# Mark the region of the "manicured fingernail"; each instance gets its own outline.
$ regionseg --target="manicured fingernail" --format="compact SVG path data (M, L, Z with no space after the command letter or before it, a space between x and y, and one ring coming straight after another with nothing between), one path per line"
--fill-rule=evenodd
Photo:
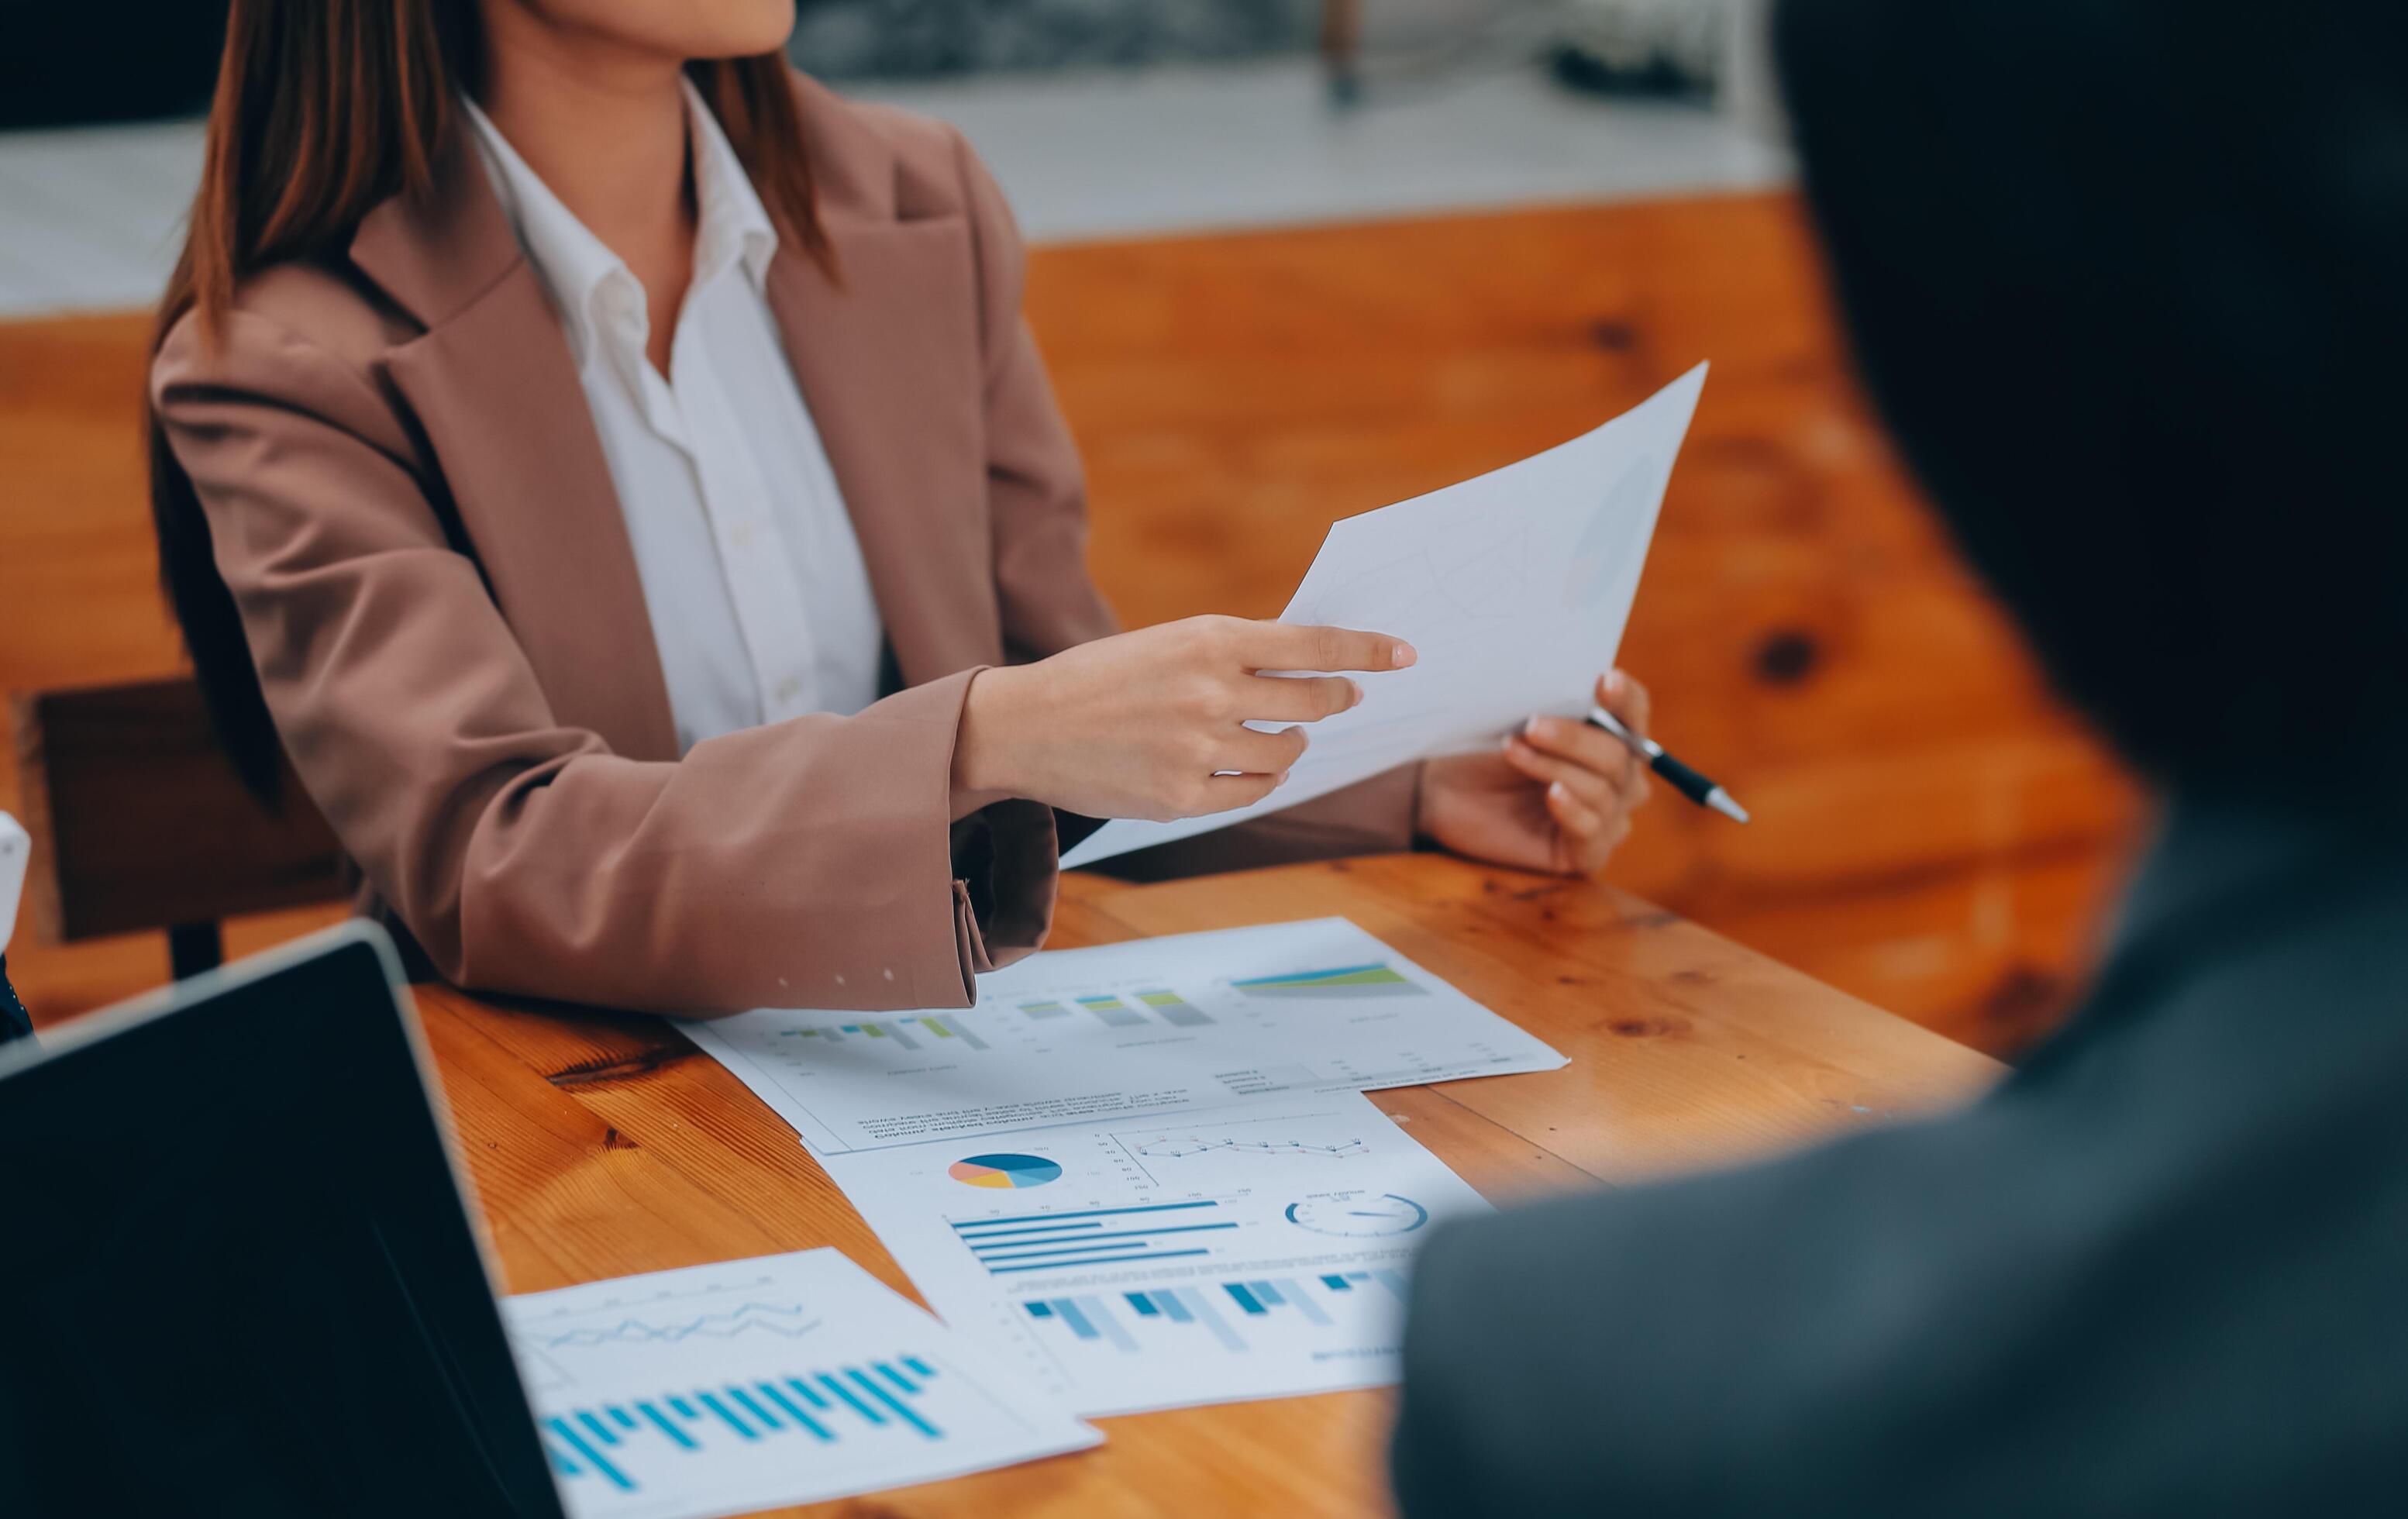
M1541 730L1541 717L1535 714L1526 720L1521 730L1526 734L1536 736Z
M1347 683L1350 694L1349 708L1359 704L1364 699L1364 690L1360 684L1350 680Z
M1409 644L1400 642L1395 645L1392 657L1395 668L1403 668L1411 666L1416 662L1417 654L1414 649Z
M1568 803L1570 799L1568 788L1564 783L1559 781L1549 784L1550 797L1558 803Z
M1509 752L1512 751L1520 740L1518 734L1510 732L1503 736L1500 741L1500 748Z
M1627 682L1627 678L1621 670L1617 668L1609 672L1605 679L1605 684L1609 695L1615 696L1622 695Z

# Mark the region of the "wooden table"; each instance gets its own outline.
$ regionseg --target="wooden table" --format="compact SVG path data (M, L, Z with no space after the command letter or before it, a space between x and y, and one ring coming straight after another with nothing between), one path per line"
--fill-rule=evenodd
M1994 1062L1609 887L1494 871L1440 856L1392 856L1131 888L1096 878L1068 878L1054 943L1063 947L1340 913L1571 1056L1568 1068L1371 1094L1374 1101L1491 1199L1646 1178L1763 1154L1847 1128L1963 1102L2000 1074ZM541 1290L619 1275L832 1244L909 1296L908 1279L786 1126L731 1076L659 1019L509 1007L429 985L417 999L511 1291ZM989 1518L1000 1514L1365 1513L1384 1509L1383 1449L1391 1395L1360 1391L1102 1420L1109 1443L1088 1453L826 1507L818 1512Z

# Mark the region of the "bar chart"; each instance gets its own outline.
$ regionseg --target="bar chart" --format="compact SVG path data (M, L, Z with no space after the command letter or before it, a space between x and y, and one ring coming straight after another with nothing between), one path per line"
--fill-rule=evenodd
M842 1043L848 1037L888 1040L904 1051L921 1051L921 1038L958 1041L968 1049L984 1052L992 1046L975 1031L953 1018L936 1014L913 1014L884 1021L785 1028L778 1032L780 1038L820 1041L830 1044Z
M1561 1054L1456 992L1354 925L1333 918L1044 953L978 978L975 1006L894 1013L770 1008L690 1025L687 1036L740 1077L822 1155L930 1141L987 1139L1057 1124L1118 1115L1139 1122L1219 1107L1236 1098L1412 1084L1561 1067Z
M1175 1127L1111 1123L1020 1131L982 1163L1060 1168L1042 1192L973 1192L950 1171L963 1149L930 1145L825 1156L826 1167L948 1324L1028 1371L1080 1414L1094 1415L1383 1384L1398 1374L1408 1268L1431 1223L1485 1211L1484 1200L1371 1102L1353 1093L1226 1105L1182 1117Z
M1299 1268L1291 1255L1285 1270L1231 1263L1233 1269L1166 1280L1168 1271L1136 1281L1039 1282L1014 1290L1005 1311L1037 1363L1052 1367L1051 1382L1083 1413L1128 1412L1224 1400L1328 1391L1393 1383L1401 1368L1402 1332L1409 1282L1402 1256L1383 1256L1390 1264L1332 1262L1318 1268Z
M1051 1407L977 1346L965 1342L831 1249L627 1278L506 1299L505 1316L533 1403L538 1433L566 1506L581 1519L651 1519L750 1511L941 1476L1093 1442L1093 1433Z
M939 1371L920 1356L900 1354L889 1359L688 1388L650 1397L570 1407L543 1418L540 1427L555 1472L565 1479L590 1479L626 1493L638 1491L639 1462L661 1453L702 1456L723 1440L755 1442L803 1434L823 1446L872 1432L909 1433L926 1441L943 1440L945 1431L914 1406Z
M1068 1334L1072 1342L1088 1341L1131 1355L1212 1344L1230 1354L1250 1354L1263 1334L1287 1344L1293 1338L1279 1321L1288 1314L1314 1328L1328 1330L1360 1300L1353 1295L1370 1289L1386 1304L1405 1301L1407 1281L1399 1269L1383 1268L1297 1277L1262 1278L1201 1285L1029 1299L1021 1308L1033 1324Z
M1098 1209L1065 1210L952 1222L954 1234L988 1274L999 1277L1087 1267L1200 1258L1211 1255L1222 1237L1241 1227L1241 1220L1215 1199L1197 1199Z
M1083 1011L1107 1028L1145 1027L1156 1020L1173 1027L1198 1027L1212 1025L1216 1020L1180 994L1164 988L1149 988L1124 994L1095 994L1064 999L1047 998L1018 1002L1017 1009L1026 1018L1039 1022L1073 1016L1074 1010Z

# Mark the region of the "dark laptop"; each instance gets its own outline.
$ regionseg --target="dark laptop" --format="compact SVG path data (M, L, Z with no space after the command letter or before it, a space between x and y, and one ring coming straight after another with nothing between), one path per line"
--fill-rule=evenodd
M562 1509L506 1341L484 1254L391 942L374 927L356 924L46 1033L44 1049L0 1048L0 1515L562 1515Z

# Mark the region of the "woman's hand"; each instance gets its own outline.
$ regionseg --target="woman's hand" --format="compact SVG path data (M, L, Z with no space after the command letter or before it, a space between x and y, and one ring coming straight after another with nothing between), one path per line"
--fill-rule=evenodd
M1413 664L1411 646L1379 634L1204 616L1098 639L1030 665L982 670L970 683L953 758L955 816L1003 797L1024 797L1090 816L1165 821L1244 807L1273 791L1307 746L1301 726L1268 734L1244 725L1249 721L1307 724L1349 709L1362 698L1354 681L1339 676L1269 677L1264 670L1389 671Z
M1569 875L1587 875L1598 869L1629 831L1629 813L1645 800L1651 785L1643 761L1617 738L1577 719L1541 717L1508 737L1498 752L1436 759L1425 766L1416 830L1454 853L1491 863ZM1617 669L1598 681L1597 700L1639 736L1646 736L1651 700L1644 687Z

